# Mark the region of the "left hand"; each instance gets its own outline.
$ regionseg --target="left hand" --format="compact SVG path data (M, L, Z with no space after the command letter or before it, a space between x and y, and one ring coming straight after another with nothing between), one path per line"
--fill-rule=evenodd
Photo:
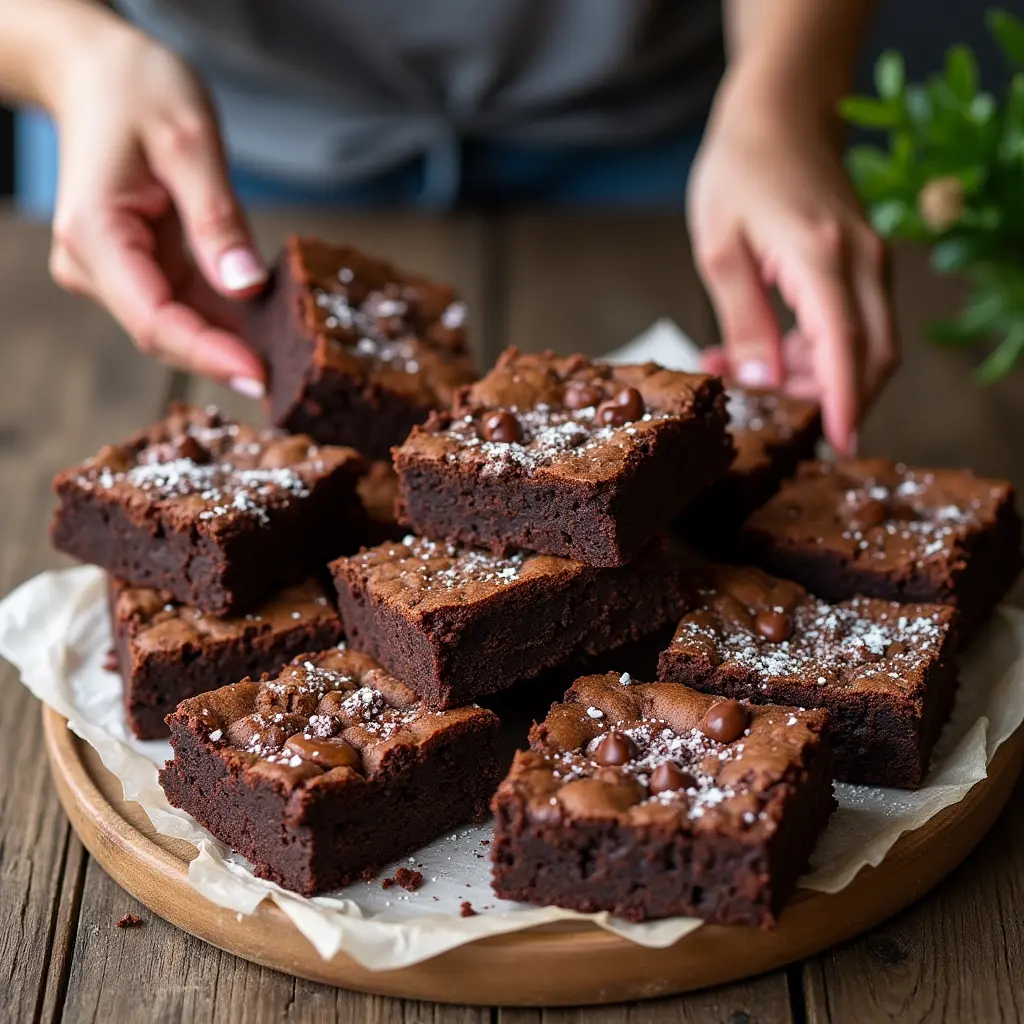
M775 386L821 401L826 436L841 455L855 452L860 418L899 363L886 285L884 244L865 222L824 119L816 120L794 110L776 109L745 92L723 89L694 167L688 193L688 213L696 263L708 289L719 323L724 348L709 352L705 365L749 386ZM769 299L769 288L776 287L798 322L785 341Z

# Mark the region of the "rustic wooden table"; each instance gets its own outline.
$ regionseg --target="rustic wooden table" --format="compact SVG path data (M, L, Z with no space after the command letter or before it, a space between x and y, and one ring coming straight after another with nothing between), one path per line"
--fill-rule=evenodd
M954 875L921 902L871 933L790 968L713 991L657 1002L584 1010L495 1010L420 1004L337 991L276 973L215 950L158 919L114 884L80 846L60 808L44 763L38 706L6 664L0 668L0 752L0 1007L0 1017L12 1021L429 1021L518 1024L586 1022L744 1022L1015 1021L1024 1017L1024 785L990 834ZM691 266L683 223L669 215L545 216L437 221L300 212L257 218L264 251L272 251L286 230L303 230L352 241L457 284L473 307L480 361L488 361L505 343L600 353L624 341L661 315L671 315L701 342L713 338L713 323ZM49 549L46 531L52 472L155 418L171 397L220 401L253 414L231 395L140 358L104 314L57 291L46 275L47 231L0 214L0 490L0 592L63 560ZM921 324L956 304L957 290L930 277L919 254L900 253L896 265L897 305L906 346L904 366L863 431L863 449L920 464L965 465L1024 484L1024 372L984 392L974 389L964 357L928 348L919 341ZM126 911L142 915L144 927L122 931L113 924Z

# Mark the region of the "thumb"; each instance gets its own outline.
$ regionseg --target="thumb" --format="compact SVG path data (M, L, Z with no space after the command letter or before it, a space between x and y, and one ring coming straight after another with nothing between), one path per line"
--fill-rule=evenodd
M232 299L249 298L258 292L267 279L267 271L252 240L251 232L229 181L219 135L213 116L197 110L189 118L151 133L145 140L146 152L153 173L171 195L192 253L204 277L217 292Z

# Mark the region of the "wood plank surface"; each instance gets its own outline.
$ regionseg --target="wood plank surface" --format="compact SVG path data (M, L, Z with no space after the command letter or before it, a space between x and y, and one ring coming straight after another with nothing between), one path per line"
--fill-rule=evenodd
M162 402L169 374L154 364L137 356L125 340L115 337L108 316L59 292L46 278L47 235L40 228L3 221L0 248L0 336L3 346L3 372L0 376L0 491L0 593L44 569L68 563L50 550L46 528L51 506L50 479L56 470L94 452L103 442L125 435L151 418ZM0 990L5 1020L28 1021L56 1004L46 987L48 976L57 996L67 951L67 934L73 922L84 853L70 832L42 762L42 741L37 703L19 683L15 670L5 662L0 669L0 745L7 768L0 792Z

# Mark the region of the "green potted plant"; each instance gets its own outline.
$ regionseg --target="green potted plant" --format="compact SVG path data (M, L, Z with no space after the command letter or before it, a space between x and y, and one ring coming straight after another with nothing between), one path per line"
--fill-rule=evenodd
M1005 11L994 8L987 13L987 24L1014 71L1005 96L1001 101L980 86L976 57L968 46L953 46L947 53L944 71L921 83L907 83L902 56L889 50L877 60L874 76L877 96L853 96L842 101L841 112L850 124L887 133L887 146L856 145L848 153L849 169L876 230L885 238L910 240L931 245L931 264L937 272L963 274L970 283L970 296L961 314L930 329L935 340L957 346L985 345L987 353L976 370L979 381L990 382L1008 373L1024 354L1024 21Z

